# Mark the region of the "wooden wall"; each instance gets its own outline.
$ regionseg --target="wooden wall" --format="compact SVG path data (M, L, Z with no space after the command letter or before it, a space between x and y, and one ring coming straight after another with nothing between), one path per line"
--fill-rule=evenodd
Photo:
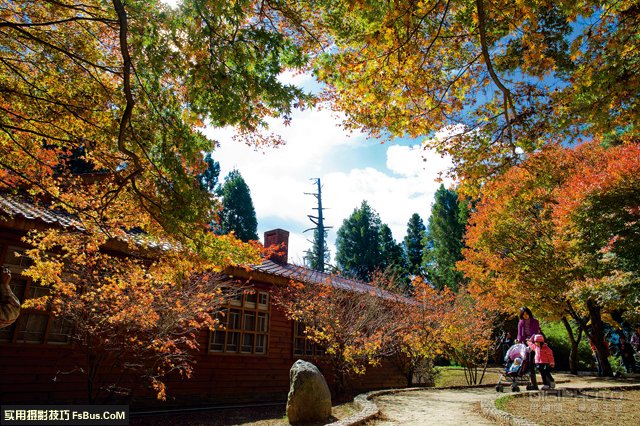
M194 406L206 404L222 404L261 401L285 401L289 386L289 370L296 359L293 354L293 324L272 304L270 317L268 350L266 355L249 355L208 353L209 331L203 331L200 336L201 349L196 356L196 365L191 379L170 378L167 382L168 400L164 403L156 401L151 392L142 392L131 401L132 407L161 406ZM0 343L0 403L84 403L87 394L85 377L76 369L85 365L82 354L69 345L30 344L24 343ZM366 375L354 379L354 389L359 391L391 387L401 387L406 384L404 378L391 366L386 364L381 367L369 369ZM18 240L24 232L0 227L0 246L21 245ZM319 358L309 360L317 364L331 385L334 378L329 368ZM255 283L258 288L268 289L270 285L266 283Z

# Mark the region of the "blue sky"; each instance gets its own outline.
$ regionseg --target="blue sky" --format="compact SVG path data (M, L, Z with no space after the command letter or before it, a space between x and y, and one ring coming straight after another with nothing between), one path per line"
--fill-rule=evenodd
M233 129L207 128L204 133L221 144L213 156L221 165L221 179L234 168L238 169L250 188L258 221L258 233L261 239L265 231L280 227L290 232L289 260L301 265L305 253L311 246L312 233L302 231L313 226L306 215L314 213L316 198L305 193L316 192L312 178L321 178L323 186L323 205L328 208L325 212L325 224L334 227L329 232L329 248L333 258L335 254L335 234L342 223L365 199L379 213L382 221L390 226L398 243L405 237L407 222L415 211L427 222L434 194L440 184L435 181L438 173L450 167L450 161L434 153L423 151L420 140L404 139L384 143L357 132L351 134L340 127L343 116L326 108L294 112L291 124L285 127L279 120L270 120L270 130L282 136L286 144L277 148L271 147L256 149L233 140ZM308 89L317 89L317 82L310 76L285 74L281 78Z

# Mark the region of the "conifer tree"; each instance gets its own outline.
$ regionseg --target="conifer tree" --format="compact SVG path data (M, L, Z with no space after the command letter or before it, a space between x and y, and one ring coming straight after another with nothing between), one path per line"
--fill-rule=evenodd
M312 269L324 272L326 268L330 261L330 252L327 247L326 242L328 234L327 228L324 231L324 238L322 239L319 238L319 230L316 228L314 231L313 245L311 250L307 250L306 255L308 266ZM319 242L321 241L324 243L324 247L320 248ZM318 256L319 253L323 253L322 258ZM322 259L322 263L319 261Z
M425 254L425 269L429 280L437 288L448 287L456 292L463 280L463 274L456 270L456 262L462 259L463 238L466 226L467 210L466 203L459 200L455 190L448 190L442 184L435 194L435 200L432 208L427 235L425 241L429 249Z
M397 243L393 237L390 227L386 224L382 224L380 230L380 262L378 269L386 274L389 281L394 283L397 289L402 292L409 292L410 283L407 262L402 244Z
M237 238L245 242L258 239L257 232L257 221L255 211L251 197L249 188L238 170L233 170L227 175L220 191L223 206L220 216L220 226L219 233L223 234L227 234L233 231Z
M420 276L423 272L422 268L424 249L424 241L426 234L426 228L422 219L418 213L414 213L411 217L407 225L407 234L404 239L404 248L408 265L408 269L409 273L415 276Z
M205 157L204 156L204 161L207 166L206 170L201 173L198 177L201 185L204 189L211 193L212 193L217 189L219 182L220 166L218 162L213 159L211 153L207 153Z
M363 280L369 280L373 272L379 268L381 260L380 247L380 230L382 225L379 215L371 208L367 202L363 201L360 208L355 209L350 217L344 220L342 225L337 232L336 245L337 249L336 258L338 268L346 275Z

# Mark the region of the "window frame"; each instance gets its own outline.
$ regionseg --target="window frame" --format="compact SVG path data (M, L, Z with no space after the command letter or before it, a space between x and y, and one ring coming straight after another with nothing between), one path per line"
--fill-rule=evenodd
M293 338L292 351L294 357L303 358L310 358L325 357L327 356L326 351L322 346L310 340L304 331L306 326L303 322L292 320L292 334ZM297 343L302 341L302 353L297 353Z
M69 347L72 343L73 324L68 326L68 332L66 341L55 341L51 336L64 336L64 333L53 333L59 330L65 330L64 323L68 321L61 317L57 317L53 315L50 308L45 311L31 308L27 309L21 308L19 316L13 324L0 330L0 345L22 345L36 347L42 346L53 347ZM24 256L27 247L14 244L10 241L4 241L0 246L0 263L11 271L12 277L10 285L22 305L31 292L40 289L49 290L45 287L39 286L30 278L25 276L21 273L30 266L31 259L14 261L10 257L16 258L15 253L20 253ZM43 316L47 318L44 327L39 327L34 331L29 331L30 321L34 319L41 320ZM28 333L37 333L42 336L37 340L28 340L26 337ZM22 291L15 291L19 282ZM3 337L8 334L8 338Z
M219 311L224 314L218 316L220 323L215 329L209 331L207 353L212 355L239 356L267 356L269 352L271 311L271 295L268 291L257 288L251 289L239 289ZM245 350L245 336L252 336L251 345L251 350ZM246 323L252 316L252 329L246 329ZM230 336L237 336L234 344L230 342ZM259 336L264 339L263 345L258 345ZM223 349L213 349L214 344L221 345ZM262 328L260 318L266 318ZM233 318L234 328L228 327ZM258 347L264 347L264 351L258 352ZM266 297L266 304L261 302L265 300L262 296ZM220 336L222 341L217 340ZM234 350L229 348L235 346Z

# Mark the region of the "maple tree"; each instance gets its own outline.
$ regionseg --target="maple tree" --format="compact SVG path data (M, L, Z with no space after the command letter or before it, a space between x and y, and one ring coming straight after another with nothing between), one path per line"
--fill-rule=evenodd
M485 299L476 297L473 292L469 291L465 288L461 288L456 294L447 315L443 335L444 353L464 369L466 382L471 386L482 382L489 358L491 350L495 350L496 344L493 337L494 324L497 318L495 305L487 304Z
M316 284L311 283L307 284L293 282L288 286L278 289L274 294L274 300L290 319L304 324L306 337L323 348L329 359L335 379L338 394L345 394L349 385L349 376L364 374L368 365L377 365L388 347L387 343L399 327L394 321L393 311L387 307L396 298L390 293L384 293L377 287L366 286L359 282L344 280L337 286L333 285L327 277L327 282Z
M601 359L606 361L602 313L619 309L635 309L638 284L634 253L637 253L637 172L640 162L635 143L606 148L593 141L572 149L557 145L548 147L507 172L504 177L488 185L484 195L470 221L463 260L458 265L479 289L477 294L488 298L533 306L544 316L560 318L568 315L577 322L595 346ZM606 374L612 374L607 361L602 364Z
M564 231L563 238L571 249L580 257L577 263L585 268L591 265L596 268L589 270L590 274L610 275L614 271L636 272L640 270L640 261L637 256L640 251L640 210L640 197L636 191L640 186L640 147L636 144L631 144L606 148L592 144L588 144L577 149L574 155L580 160L575 170L558 191L558 205L554 210L555 225Z
M559 146L555 146L529 158L521 165L510 170L500 179L485 187L485 194L471 218L466 240L468 247L463 251L464 259L457 264L476 287L476 296L507 310L509 306L524 305L536 310L539 316L550 318L561 318L572 315L567 312L572 305L567 297L570 288L571 274L571 254L555 243L558 235L553 219L553 210L557 203L556 190L571 173L572 163L567 155L568 151ZM573 312L577 316L586 315L583 309ZM577 350L577 342L572 342L572 349ZM513 311L504 313L513 315Z
M570 296L587 309L592 321L591 328L602 328L599 318L599 312L623 312L627 319L635 319L639 316L640 284L638 254L640 250L639 230L640 210L640 198L637 193L640 188L640 151L637 144L627 144L607 148L594 144L585 144L571 153L577 164L575 170L558 191L558 204L554 211L554 219L560 235L555 244L571 252L574 273L570 288ZM582 328L589 329L583 320Z
M308 33L308 45L319 44L324 48L313 63L316 76L328 86L325 94L335 108L346 112L348 127L368 130L372 135L426 137L425 145L451 157L463 191L474 195L488 178L499 175L521 160L521 152L530 153L554 140L576 141L599 137L628 141L638 136L638 93L640 89L638 41L639 10L636 1L537 1L435 0L400 2L361 1L349 2L327 0L308 2L279 2L300 18L298 28L302 37Z
M636 143L618 145L610 147L595 143L588 143L568 152L574 166L571 174L557 190L558 204L554 207L553 216L558 235L554 242L557 247L570 253L572 264L572 278L569 289L569 297L579 308L568 302L569 314L577 321L592 341L599 338L603 333L602 313L622 312L629 320L639 315L640 287L638 255L639 251L638 228L640 200L638 196L640 163L640 152ZM575 311L587 310L590 324ZM597 347L599 357L607 353L603 348Z
M199 348L199 336L203 329L213 329L218 323L218 316L234 292L242 290L242 286L208 269L206 262L195 265L184 257L184 251L163 251L159 257L156 249L138 251L137 255L117 256L106 254L90 235L84 236L52 229L41 233L32 233L28 241L34 247L26 253L36 262L24 272L51 290L46 294L25 301L25 307L45 310L49 308L54 315L62 317L69 324L71 341L84 356L72 371L61 371L55 379L64 382L66 376L73 373L84 375L87 381L87 400L92 403L108 401L113 398L126 398L147 385L155 391L158 399L167 399L166 377L173 375L186 379L192 375L195 362L195 353Z
M115 228L136 226L151 234L165 233L180 239L194 238L210 214L209 198L193 179L206 168L201 152L213 151L214 143L198 131L205 121L214 126L231 125L253 143L278 143L275 138L261 132L266 126L265 117L279 116L287 120L294 105L301 105L308 99L301 90L275 79L282 69L299 66L305 59L299 49L250 1L231 3L218 1L187 0L173 11L157 1L89 1L77 3L16 1L3 6L0 39L7 53L3 56L0 104L4 113L0 128L2 159L0 181L3 189L27 186L32 195L43 195L55 205L88 220ZM84 159L104 175L98 184L88 185L85 178L58 166L80 147L84 152Z
M412 386L415 376L425 376L428 385L433 386L433 367L436 358L445 354L445 335L449 322L455 296L449 289L438 291L418 276L412 281L413 295L411 299L398 298L391 306L394 317L393 321L397 328L388 343L391 347L388 351L393 362L405 376L407 380L407 386ZM384 287L394 287L388 284Z

